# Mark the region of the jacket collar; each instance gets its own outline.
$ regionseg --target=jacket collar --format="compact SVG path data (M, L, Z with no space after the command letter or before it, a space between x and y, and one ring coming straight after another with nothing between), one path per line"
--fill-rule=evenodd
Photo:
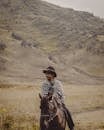
M51 80L51 83L54 84L55 84L56 79L52 80ZM47 80L46 79L47 83L51 84L50 83L50 81Z

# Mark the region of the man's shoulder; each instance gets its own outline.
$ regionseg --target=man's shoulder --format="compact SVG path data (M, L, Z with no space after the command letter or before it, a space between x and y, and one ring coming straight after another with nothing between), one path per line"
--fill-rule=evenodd
M54 80L57 81L55 82L61 85L63 83L58 79Z
M42 83L43 87L45 85L48 85L48 81L46 80L45 79Z

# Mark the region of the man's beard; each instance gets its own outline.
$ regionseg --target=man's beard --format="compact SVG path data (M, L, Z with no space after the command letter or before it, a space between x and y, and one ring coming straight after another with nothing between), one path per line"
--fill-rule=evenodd
M49 78L46 78L49 80L47 81L51 81L53 79Z

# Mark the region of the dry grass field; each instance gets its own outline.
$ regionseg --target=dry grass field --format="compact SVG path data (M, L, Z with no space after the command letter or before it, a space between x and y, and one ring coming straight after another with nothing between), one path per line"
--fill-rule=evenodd
M35 86L29 85L20 86L16 85L4 85L2 89L2 85L1 84L0 93L0 115L1 123L0 125L2 125L0 130L4 130L3 128L5 127L11 130L35 130L39 128L39 117L40 111L39 107L40 101L38 95L40 91L41 83ZM94 130L104 130L104 86L82 85L69 85L64 83L65 103L66 101L67 106L72 114L76 126L75 129L78 130L89 130L87 129Z

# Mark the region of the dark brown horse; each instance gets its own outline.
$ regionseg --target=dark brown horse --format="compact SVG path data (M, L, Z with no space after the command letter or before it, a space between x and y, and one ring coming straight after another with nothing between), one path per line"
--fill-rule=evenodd
M66 124L66 120L64 112L62 106L58 104L59 103L55 100L56 99L51 97L53 96L48 96L50 95L43 97L39 94L41 100L40 107L41 111L40 122L40 130L65 130Z

